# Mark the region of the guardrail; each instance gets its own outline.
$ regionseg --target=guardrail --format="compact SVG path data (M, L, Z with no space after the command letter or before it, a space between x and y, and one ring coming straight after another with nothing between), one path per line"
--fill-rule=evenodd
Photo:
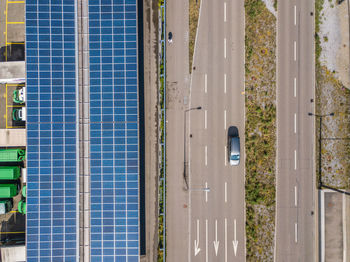
M166 41L166 0L159 0L159 9L158 15L159 19L158 28L159 49L158 70L158 97L160 112L159 110L158 121L159 147L158 180L158 229L158 255L157 262L166 262Z

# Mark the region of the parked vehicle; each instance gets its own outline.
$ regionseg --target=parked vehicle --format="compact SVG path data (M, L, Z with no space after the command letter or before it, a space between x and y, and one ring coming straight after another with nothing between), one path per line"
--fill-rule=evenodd
M18 108L13 108L12 117L13 120L16 121L26 121L26 109L25 107L22 107Z
M15 180L19 178L21 174L21 171L19 166L0 166L0 180Z
M13 92L13 101L14 103L23 104L25 102L26 88L25 86L24 86L19 89L15 89Z
M26 194L27 190L26 189L26 185L24 185L22 189L22 195L25 199L26 198Z
M11 198L17 195L18 193L18 188L17 184L0 184L0 198Z
M9 199L5 199L7 200L0 200L0 215L8 213L10 210L11 212L12 206L12 201Z
M24 160L25 160L25 150L23 149L12 148L10 149L0 149L0 162L20 162Z
M238 128L234 126L230 126L228 130L228 143L229 161L231 166L235 166L239 165L240 161L240 140L239 135Z

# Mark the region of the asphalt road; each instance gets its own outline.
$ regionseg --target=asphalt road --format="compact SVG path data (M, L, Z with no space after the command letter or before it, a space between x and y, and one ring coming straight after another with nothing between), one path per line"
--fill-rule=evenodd
M241 142L241 148L244 149L244 8L243 1L229 1L219 0L215 1L203 0L201 8L200 20L194 58L194 68L191 88L189 109L201 106L202 110L192 110L186 113L187 127L187 152L189 164L188 180L189 184L189 207L188 222L190 226L188 249L188 261L245 261L245 214L244 205L245 201L244 190L244 150L241 151L241 162L239 166L230 166L227 157L227 130L231 125L238 126Z
M314 18L311 14L314 8L314 0L293 0L291 1L279 1L278 6L278 34L277 45L278 49L277 62L277 143L278 150L277 193L276 255L275 261L316 261L315 236L316 206L314 160L314 119L308 116L308 112L313 112L313 103L309 100L314 98Z

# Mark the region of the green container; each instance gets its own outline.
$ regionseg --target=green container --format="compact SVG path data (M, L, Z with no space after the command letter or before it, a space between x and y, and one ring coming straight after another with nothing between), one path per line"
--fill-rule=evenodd
M0 184L0 198L11 198L17 195L18 193L18 188L16 184Z
M22 200L18 203L18 209L19 213L24 214L26 214L26 202Z
M10 210L11 212L12 206L12 202L9 200L1 200L0 203L0 215L8 213Z
M26 198L26 193L27 189L26 191L26 186L27 185L23 186L22 191L22 196Z
M19 166L0 166L0 180L15 180L19 178L21 174Z
M21 149L0 149L0 162L20 162L24 160L25 160L25 150Z

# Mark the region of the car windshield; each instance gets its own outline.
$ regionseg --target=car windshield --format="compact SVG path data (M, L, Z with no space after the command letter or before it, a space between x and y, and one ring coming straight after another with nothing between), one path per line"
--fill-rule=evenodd
M239 160L240 158L240 156L238 155L231 155L230 160Z

